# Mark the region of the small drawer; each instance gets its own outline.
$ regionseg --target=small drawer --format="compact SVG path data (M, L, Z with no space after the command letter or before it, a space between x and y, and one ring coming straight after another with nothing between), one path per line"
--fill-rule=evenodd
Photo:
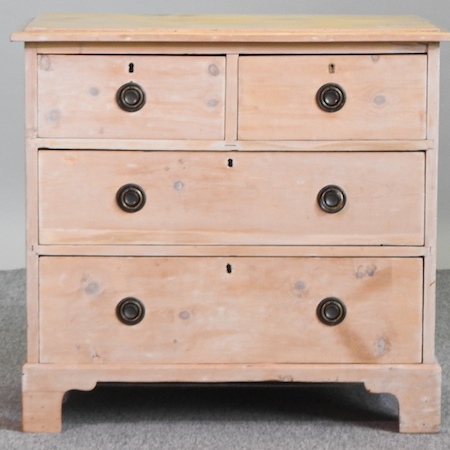
M426 115L427 55L314 55L310 56L242 56L239 61L239 140L327 140L350 139L374 140L387 139L426 139Z
M54 138L132 138L167 139L224 139L224 127L225 58L220 56L147 56L123 55L40 55L38 63L38 136Z
M422 331L422 262L420 258L262 258L183 257L177 258L149 257L40 257L39 305L40 363L49 363L347 363L420 363Z
M424 237L424 184L425 158L423 152L248 152L201 152L73 151L40 150L39 158L39 243L44 244L181 244L268 245L422 245Z

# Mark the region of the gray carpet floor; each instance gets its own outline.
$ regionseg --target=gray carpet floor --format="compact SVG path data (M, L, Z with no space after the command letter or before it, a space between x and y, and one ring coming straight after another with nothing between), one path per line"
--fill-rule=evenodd
M450 356L450 271L438 271L437 355L443 369L442 419L441 432L435 435L403 435L396 432L398 425L396 399L389 394L368 394L361 384L327 385L282 384L188 385L102 385L90 392L71 392L63 406L63 432L59 434L27 434L21 432L21 368L25 354L25 270L0 271L0 449L156 449L160 450L245 449L265 450L314 449L334 450L365 449L401 450L450 449L450 388L449 384Z

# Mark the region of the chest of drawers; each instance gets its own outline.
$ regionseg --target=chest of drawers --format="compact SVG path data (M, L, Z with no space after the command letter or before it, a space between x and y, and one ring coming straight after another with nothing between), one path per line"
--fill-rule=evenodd
M439 43L450 35L421 19L408 17L214 16L171 16L41 15L12 37L26 42L26 130L28 217L28 350L23 379L23 428L27 431L60 431L62 395L70 389L90 390L99 382L335 382L364 383L368 391L393 393L399 401L399 430L406 432L435 432L439 429L441 372L434 355L436 194L438 135Z

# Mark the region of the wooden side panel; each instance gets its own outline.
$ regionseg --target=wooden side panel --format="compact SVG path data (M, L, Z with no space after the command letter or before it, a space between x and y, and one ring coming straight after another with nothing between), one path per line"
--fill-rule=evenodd
M375 55L284 56L249 56L240 58L239 71L240 100L239 105L239 139L282 140L309 139L313 140L360 139L426 139L426 96L427 62L426 55ZM330 113L319 108L316 101L316 94L320 87L328 83L336 83L342 87L346 95L346 103L341 110Z
M40 244L150 244L313 245L374 245L423 244L424 185L424 152L352 153L246 153L53 151L40 151ZM144 208L134 213L124 212L116 203L116 191L126 183L135 183L143 189L147 198ZM342 211L332 214L324 212L318 205L317 194L326 185L338 185L346 192L347 202Z
M38 319L39 315L38 292L39 277L38 270L38 257L35 249L38 242L38 150L35 144L37 129L37 106L36 102L37 92L37 52L33 45L27 45L25 51L25 96L27 100L25 114L26 140L25 144L26 156L26 228L27 232L26 241L26 272L27 288L26 292L27 300L27 362L35 364L38 360L38 342L39 338L38 331Z
M426 228L425 245L429 253L424 265L424 362L431 363L435 360L435 333L436 311L436 283L437 219L438 199L437 195L438 185L438 160L439 138L439 106L440 52L438 44L432 45L430 43L428 57L428 137L433 143L432 148L427 152L426 167L426 207L425 222Z
M278 363L421 363L422 315L422 260L418 258L398 259L376 258L161 258L42 257L40 288L40 363L47 363ZM318 320L316 310L321 300L330 296L342 299L347 309L347 317L339 325L327 326ZM116 316L116 305L125 297L139 298L145 307L145 317L139 324L129 326L121 323Z
M148 56L126 55L41 55L39 59L38 84L39 125L38 136L43 137L76 138L113 138L200 139L224 139L225 67L225 58L221 56ZM134 112L126 112L119 107L116 100L116 93L121 86L130 82L138 84L145 91L146 102L142 109ZM131 73L129 64L133 64Z

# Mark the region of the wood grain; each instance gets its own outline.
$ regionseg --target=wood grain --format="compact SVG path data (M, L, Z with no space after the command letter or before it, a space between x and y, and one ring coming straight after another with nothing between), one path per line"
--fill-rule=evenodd
M28 353L23 372L23 430L31 432L61 431L61 397L71 389L92 390L98 382L363 382L369 391L392 393L399 401L399 429L403 432L437 432L440 424L441 370L434 357L436 212L440 40L450 40L450 34L422 19L410 16L147 16L64 14L43 14L11 37L26 42L27 262ZM148 100L143 110L133 113L122 112L114 99L118 88L131 80L143 86ZM328 82L343 85L347 104L336 114L320 111L314 98L318 88ZM127 182L142 185L148 198L144 209L132 214L120 210L115 199L118 188ZM344 209L336 214L325 214L317 204L317 192L327 184L341 185L348 198ZM344 322L328 327L317 318L317 305L326 297L338 297L347 307ZM116 307L122 297L138 297L145 306L145 318L132 327L117 320Z
M302 140L383 139L426 139L426 113L427 59L425 55L380 55L272 56L242 56L239 62L239 86L240 90L238 135L240 140ZM316 95L321 86L333 82L345 90L346 102L342 109L332 113L324 111L317 106ZM334 72L330 73L329 64L334 66Z
M40 257L40 363L51 363L314 363L421 363L422 315L422 262L420 258L395 259L259 258L160 258ZM320 302L327 297L338 297L347 307L347 316L341 324L329 327L318 320L316 310ZM146 313L142 322L131 326L122 324L116 316L115 309L120 300L127 297L137 297L144 305Z
M324 383L342 382L347 383L363 383L371 393L391 393L397 397L399 404L399 431L411 433L434 433L439 431L440 417L441 379L441 370L438 364L401 365L353 364L301 364L209 364L205 365L191 364L96 364L60 365L26 364L24 368L23 384L24 390L24 427L29 431L40 432L44 423L47 431L57 432L61 430L61 404L53 403L54 408L42 408L42 403L49 405L62 392L72 389L92 390L98 381L107 382L216 382L277 381L281 383L301 382ZM42 400L35 393L43 393Z
M40 244L167 244L288 245L423 245L424 152L404 153L264 153L142 152L42 151L39 158L40 174ZM147 201L143 209L135 213L123 212L115 200L117 189L128 183L136 183L146 192ZM340 185L347 195L347 203L342 212L330 214L321 210L317 201L318 192L326 185Z
M125 55L108 56L98 55L94 56L40 55L38 63L38 135L42 137L77 138L122 138L135 139L139 138L180 139L224 139L225 67L225 58L221 56L176 56L170 57ZM127 113L119 107L116 100L116 93L121 86L130 82L138 84L145 91L146 102L141 110ZM129 63L134 65L133 73L129 72Z
M234 42L238 41L253 42L375 42L393 41L398 42L434 42L450 39L450 34L422 18L413 16L385 16L272 15L142 15L138 16L111 14L42 14L31 21L24 29L13 34L12 40L38 41L62 41L77 42L81 41L148 42Z
M428 105L428 137L432 139L433 147L427 154L426 167L426 206L425 223L427 231L425 245L430 250L430 257L425 259L424 274L424 334L423 341L425 362L434 362L435 354L436 306L436 268L437 234L438 194L438 162L439 140L439 100L440 50L438 45L430 45L428 59L428 78L429 82Z

